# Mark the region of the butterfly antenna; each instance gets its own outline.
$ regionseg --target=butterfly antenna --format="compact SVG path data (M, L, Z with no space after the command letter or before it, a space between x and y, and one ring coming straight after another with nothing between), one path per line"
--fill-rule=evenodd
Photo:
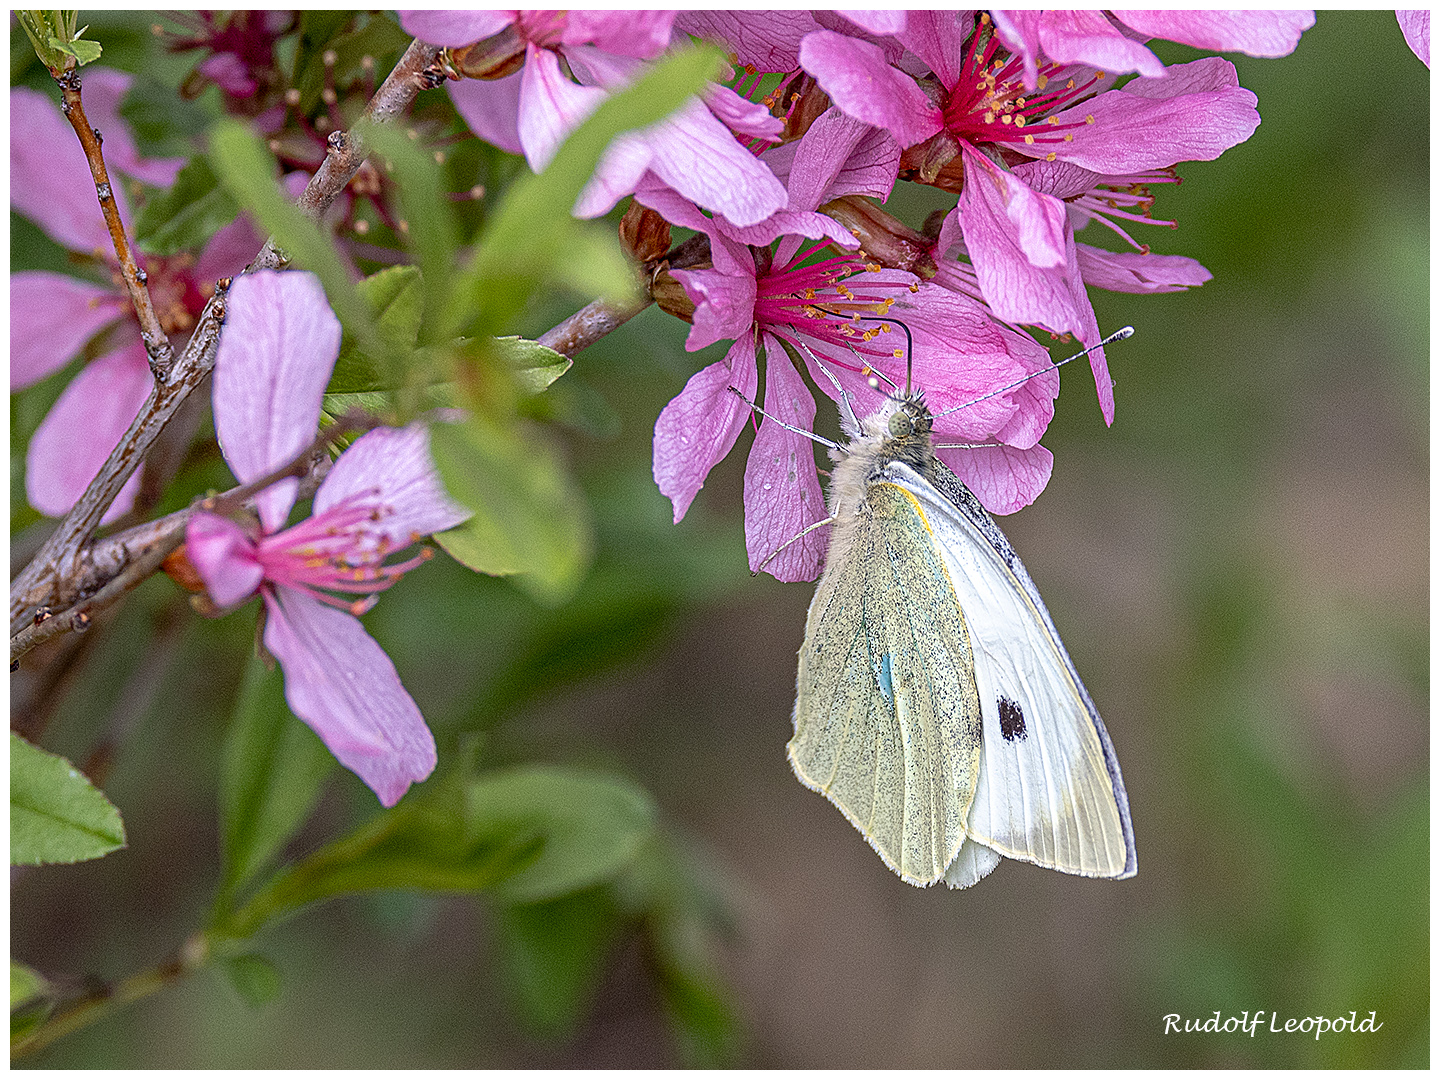
M1133 326L1125 326L1098 342L1039 371L1033 372L1009 384L973 400L935 415L937 419L959 410L1008 392L1037 376L1055 370L1072 361L1085 356L1097 349L1132 336L1135 331Z
M788 424L767 412L757 404L746 397L742 391L732 385L726 388L738 397L755 413L769 420L778 425L783 429L799 435L832 449L840 449L838 444L826 438L801 428Z
M780 339L783 346L788 350L792 347L801 348L837 391L843 419L855 430L859 430L860 422L856 415L848 393L839 381L838 378L805 343L797 338L794 342L784 339ZM825 444L835 448L835 444L826 442ZM792 329L799 333L799 329L792 326Z
M907 340L906 353L906 378L903 396L910 397L912 380L911 376L914 351L913 336L907 324L900 320L883 316L852 315L851 317L859 321L874 321L898 326L904 331ZM893 382L877 370L870 368L868 374L876 376L882 379L894 389L898 389Z

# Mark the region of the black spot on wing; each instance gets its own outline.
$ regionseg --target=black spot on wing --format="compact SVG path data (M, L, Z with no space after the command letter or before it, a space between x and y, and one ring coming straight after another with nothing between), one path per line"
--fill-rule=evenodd
M998 708L1001 734L1006 741L1012 741L1023 740L1027 734L1024 714L1019 704L1005 697L1001 697L998 701Z

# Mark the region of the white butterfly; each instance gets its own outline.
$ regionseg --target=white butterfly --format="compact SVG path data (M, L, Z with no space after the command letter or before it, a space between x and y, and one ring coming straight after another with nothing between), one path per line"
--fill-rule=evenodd
M1136 855L1126 792L1109 736L1029 575L994 520L933 450L932 415L919 395L899 395L858 421L842 392L842 423L852 441L831 451L836 460L830 487L832 534L827 562L807 618L789 758L799 780L834 802L905 882L968 887L993 870L1003 855L1070 873L1115 879L1136 874Z

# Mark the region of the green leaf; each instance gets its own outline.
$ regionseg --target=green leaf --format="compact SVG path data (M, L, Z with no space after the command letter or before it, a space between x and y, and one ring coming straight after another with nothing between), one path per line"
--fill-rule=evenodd
M79 64L83 65L99 59L102 54L102 47L96 42L85 40L77 40L66 42L53 37L47 42L52 48L76 58Z
M503 427L475 413L463 424L434 424L431 429L431 452L450 495L475 514L458 528L436 535L437 542L456 559L473 570L495 575L522 574L521 584L545 602L559 602L576 588L590 555L592 543L585 503L548 444Z
M371 13L365 27L344 33L338 33L355 15L350 11L321 11L312 9L301 13L303 40L296 57L297 76L293 83L301 92L300 111L308 116L314 110L325 84L324 53L334 52L333 76L336 83L342 85L362 73L362 62L367 55L375 63L372 69L378 77L393 67L393 62L412 40L389 16Z
M373 318L376 331L394 353L409 353L416 344L421 324L423 300L419 269L413 266L395 266L384 269L361 280L355 287ZM329 387L331 393L350 393L393 388L385 385L387 381L374 359L363 351L352 335L346 333ZM395 365L390 365L387 372L393 376Z
M468 787L466 813L472 829L477 833L518 828L544 840L537 859L495 888L497 897L512 903L526 903L560 896L615 877L634 856L653 829L656 811L648 792L626 779L561 767L531 766L482 776Z
M200 248L222 227L231 223L241 211L235 201L219 183L205 158L197 156L180 170L172 187L148 202L135 218L135 237L141 248L152 254L163 256L173 255L183 250Z
M273 877L238 911L216 924L214 934L242 939L310 903L342 895L382 889L418 889L452 892L491 890L510 903L546 899L587 887L621 872L652 830L655 811L647 792L628 781L565 769L537 767L484 775L471 781L455 773L449 783L429 784L429 791L377 816L354 833L319 850Z
M282 978L278 969L263 955L248 953L225 958L221 964L231 986L247 1004L253 1007L260 1007L274 1000L282 990Z
M362 351L379 360L388 355L363 300L351 283L347 265L340 257L330 234L306 216L278 185L276 160L258 136L247 125L228 118L216 124L211 133L209 159L216 175L235 200L255 217L263 229L268 230L294 266L315 273L324 287L329 303L345 329Z
M96 858L125 846L125 833L119 812L72 764L63 758L38 749L12 732L10 749L11 763L10 811L11 865L35 865L43 863L69 863Z
M221 904L272 860L310 813L336 760L313 732L293 715L285 701L282 672L268 669L259 658L250 659L224 745L220 778L224 867Z
M495 355L510 366L516 378L516 384L525 393L538 394L571 368L573 361L564 355L537 342L515 336L494 339L492 346Z
M592 285L600 280L604 294L619 299L633 288L633 272L607 273L603 265L609 259L595 255L598 241L582 239L588 234L568 213L608 145L619 134L646 126L665 118L716 76L722 57L713 46L681 49L668 55L626 90L607 98L590 118L569 137L541 174L523 176L510 187L471 263L458 282L451 301L470 317L471 332L477 336L498 333L519 310L539 283L554 275ZM573 278L566 263L576 266Z
M598 886L545 902L503 907L497 915L498 961L504 984L518 1011L535 1034L559 1041L572 1035L598 989L605 961L621 929L614 903L607 890Z
M11 964L11 1006L12 1010L46 993L49 985L44 978L31 968L12 959Z
M211 99L203 98L199 101L189 101L178 96L174 89L142 74L134 77L119 107L119 115L129 126L139 152L146 157L191 156L199 139L217 116L218 107L210 108Z

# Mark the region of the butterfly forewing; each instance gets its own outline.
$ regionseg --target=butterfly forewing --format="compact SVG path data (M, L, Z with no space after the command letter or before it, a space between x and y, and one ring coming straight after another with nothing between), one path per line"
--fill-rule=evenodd
M806 785L825 794L859 828L888 864L916 885L939 881L960 850L980 767L983 720L970 637L956 591L919 502L908 489L888 482L868 485L841 560L831 560L812 603L800 662L794 736L787 748L796 773Z
M975 795L966 821L970 838L1005 855L1063 871L1099 877L1124 877L1135 873L1134 847L1126 796L1109 738L1027 573L994 523L953 474L937 461L928 480L899 462L887 468L888 476L914 495L930 519L962 609L985 614L968 619L983 726L983 749Z

